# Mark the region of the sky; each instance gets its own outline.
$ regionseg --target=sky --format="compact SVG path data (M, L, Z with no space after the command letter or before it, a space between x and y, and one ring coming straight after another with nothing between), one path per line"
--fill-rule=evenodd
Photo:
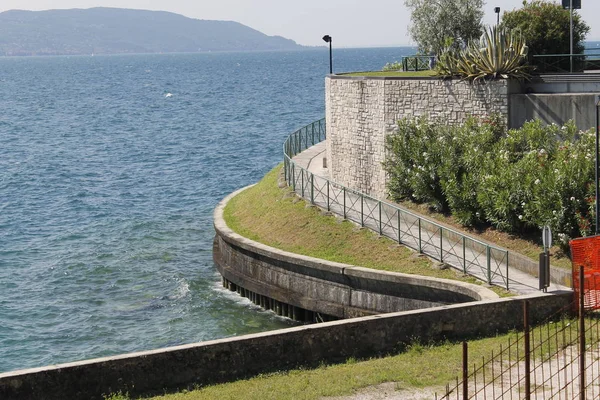
M278 35L294 40L301 45L320 46L325 44L321 38L326 34L332 36L334 47L368 47L414 45L407 33L411 15L401 0L239 0L3 0L0 3L0 12L12 9L33 10L103 7L112 7L168 11L199 19L236 21L269 35ZM581 15L591 28L586 40L600 40L600 0L582 0ZM501 7L502 12L522 7L522 0L488 0L484 8L485 12L484 24L494 24L496 20L495 6Z

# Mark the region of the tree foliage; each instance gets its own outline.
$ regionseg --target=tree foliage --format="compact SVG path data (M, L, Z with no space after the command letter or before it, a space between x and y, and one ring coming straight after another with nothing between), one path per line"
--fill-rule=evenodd
M523 35L528 45L530 54L534 55L553 54L570 54L570 18L569 11L562 8L562 4L540 0L523 1L523 8L503 13L501 26L511 29L519 29ZM573 30L574 54L583 54L585 37L591 28L583 21L575 9L573 15Z
M465 47L469 41L479 38L483 30L482 19L484 14L483 10L484 0L405 0L405 5L411 10L411 24L409 28L409 33L418 46L420 52L440 54L449 41L457 48Z

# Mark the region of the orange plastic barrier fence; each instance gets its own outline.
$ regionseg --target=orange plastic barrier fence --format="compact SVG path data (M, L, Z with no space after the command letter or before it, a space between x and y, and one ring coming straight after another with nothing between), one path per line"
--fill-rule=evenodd
M582 289L584 293L584 308L593 310L600 309L600 235L575 239L570 242L571 253L572 257L572 274L573 288L577 299ZM580 266L583 266L584 272L584 277L583 282L580 282ZM579 302L575 302L578 306Z

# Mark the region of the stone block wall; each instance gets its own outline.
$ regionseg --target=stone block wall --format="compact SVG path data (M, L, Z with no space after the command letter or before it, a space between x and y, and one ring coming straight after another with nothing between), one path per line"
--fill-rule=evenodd
M492 81L477 84L456 80L443 80L436 78L395 78L328 76L326 82L327 155L331 179L348 187L379 198L385 198L387 194L386 186L387 180L381 163L385 160L385 136L396 129L398 119L406 117L427 116L431 118L438 118L450 124L459 124L471 116L484 117L496 112L503 116L505 123L509 122L509 94L521 89L506 80Z

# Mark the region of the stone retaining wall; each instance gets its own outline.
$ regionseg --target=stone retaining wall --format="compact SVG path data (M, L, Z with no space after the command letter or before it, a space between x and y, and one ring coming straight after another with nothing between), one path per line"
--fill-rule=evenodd
M386 177L381 164L385 159L385 136L396 129L397 121L403 117L426 116L440 119L450 124L462 123L468 116L485 117L493 113L500 113L507 124L509 120L509 94L520 89L519 85L506 80L490 81L478 84L457 80L442 80L438 78L403 78L349 77L343 76L327 76L325 84L326 93L327 153L330 177L333 181L378 198L387 198Z

